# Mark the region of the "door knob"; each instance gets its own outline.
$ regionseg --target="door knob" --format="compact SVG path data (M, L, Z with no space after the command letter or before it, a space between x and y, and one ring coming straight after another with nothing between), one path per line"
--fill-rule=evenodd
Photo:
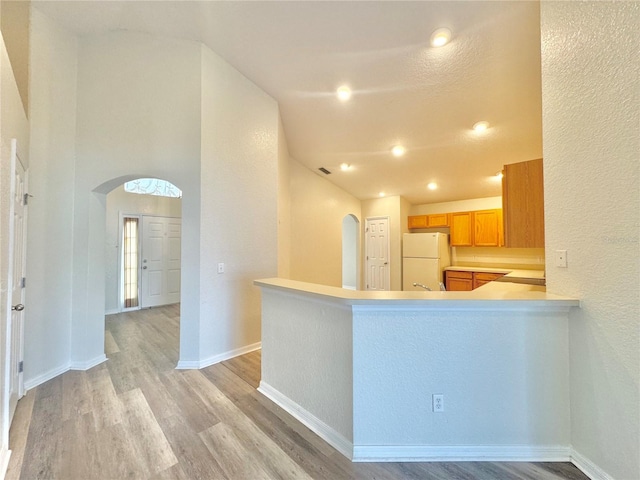
M141 268L143 269L147 269L147 266L146 265Z
M13 311L23 311L25 307L23 304L18 304L11 307L12 312Z

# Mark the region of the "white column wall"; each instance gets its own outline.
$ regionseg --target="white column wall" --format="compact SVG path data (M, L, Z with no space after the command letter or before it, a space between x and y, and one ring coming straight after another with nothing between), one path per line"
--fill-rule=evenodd
M72 365L82 368L99 361L104 349L104 280L105 194L126 180L142 177L166 178L184 191L183 207L181 343L180 358L197 359L199 354L198 338L199 306L200 183L200 47L198 43L141 34L119 32L99 36L83 38L79 48L78 61L78 114L76 175L74 187Z
M254 279L277 274L277 234L279 113L277 103L273 99L208 48L202 45L201 51L202 73L202 89L201 144L202 154L201 181L202 203L200 259L200 299L201 303L200 346L200 365L205 365L258 347L261 338L260 323L260 291L251 284ZM217 263L224 263L225 273L217 274Z
M70 355L73 260L73 228L75 161L77 51L77 39L38 11L32 8L30 71L30 145L32 155L29 176L31 198L28 215L27 276L28 280L27 297L33 299L25 313L24 381L27 389L69 368Z
M640 62L640 2L552 2L542 1L541 6L543 125L547 267L547 292L580 297L582 308L572 313L570 323L571 380L571 439L575 460L595 478L640 479L640 300L638 282L640 278L639 242ZM556 268L554 260L554 250L567 250L568 268Z

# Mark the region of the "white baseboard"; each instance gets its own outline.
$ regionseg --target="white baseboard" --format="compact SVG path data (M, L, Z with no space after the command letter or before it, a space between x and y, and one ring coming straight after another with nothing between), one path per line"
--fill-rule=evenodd
M6 449L3 446L0 450L0 480L4 480L5 478L8 467L11 454L11 450Z
M274 402L336 449L347 458L351 459L353 455L353 444L342 435L296 403L266 383L261 381L258 391Z
M108 360L105 354L102 354L88 361L80 362L71 362L69 369L72 370L87 370L104 362Z
M261 342L256 343L245 346L219 354L200 360L179 360L176 369L201 369L220 362L257 350L261 348Z
M607 473L586 457L581 454L574 449L571 449L571 462L580 470L592 480L614 480L612 476L608 475Z
M261 381L258 391L278 405L306 426L345 456L355 462L403 462L418 461L422 462L451 461L506 461L567 462L571 460L571 447L558 445L541 446L519 445L409 445L354 445L343 436L299 405L266 383Z
M119 309L110 309L105 311L105 315L113 315L121 313Z
M505 461L548 462L570 462L570 448L566 446L490 445L394 445L381 446L354 445L352 462L408 462L413 461L428 462L451 461Z
M55 368L33 378L25 381L24 384L25 392L44 383L70 370L87 370L108 360L105 354L101 354L93 359L83 362L72 362Z
M25 392L44 383L70 370L70 364L66 364L43 373L31 379L24 381Z

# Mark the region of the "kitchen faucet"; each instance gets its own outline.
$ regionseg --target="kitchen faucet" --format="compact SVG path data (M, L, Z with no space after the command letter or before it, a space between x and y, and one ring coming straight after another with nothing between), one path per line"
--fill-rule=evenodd
M429 287L423 284L419 283L413 283L413 286L416 287L420 287L426 290L427 291L431 291L433 290Z

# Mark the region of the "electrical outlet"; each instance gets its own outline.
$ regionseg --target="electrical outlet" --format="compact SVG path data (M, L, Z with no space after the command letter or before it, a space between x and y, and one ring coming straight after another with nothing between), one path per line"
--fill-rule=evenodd
M225 269L225 267L224 263L218 263L217 268L217 273L220 274L224 273Z
M556 266L560 268L567 268L567 250L556 250L555 252Z
M444 395L442 394L433 394L432 401L433 412L443 412L444 410Z

